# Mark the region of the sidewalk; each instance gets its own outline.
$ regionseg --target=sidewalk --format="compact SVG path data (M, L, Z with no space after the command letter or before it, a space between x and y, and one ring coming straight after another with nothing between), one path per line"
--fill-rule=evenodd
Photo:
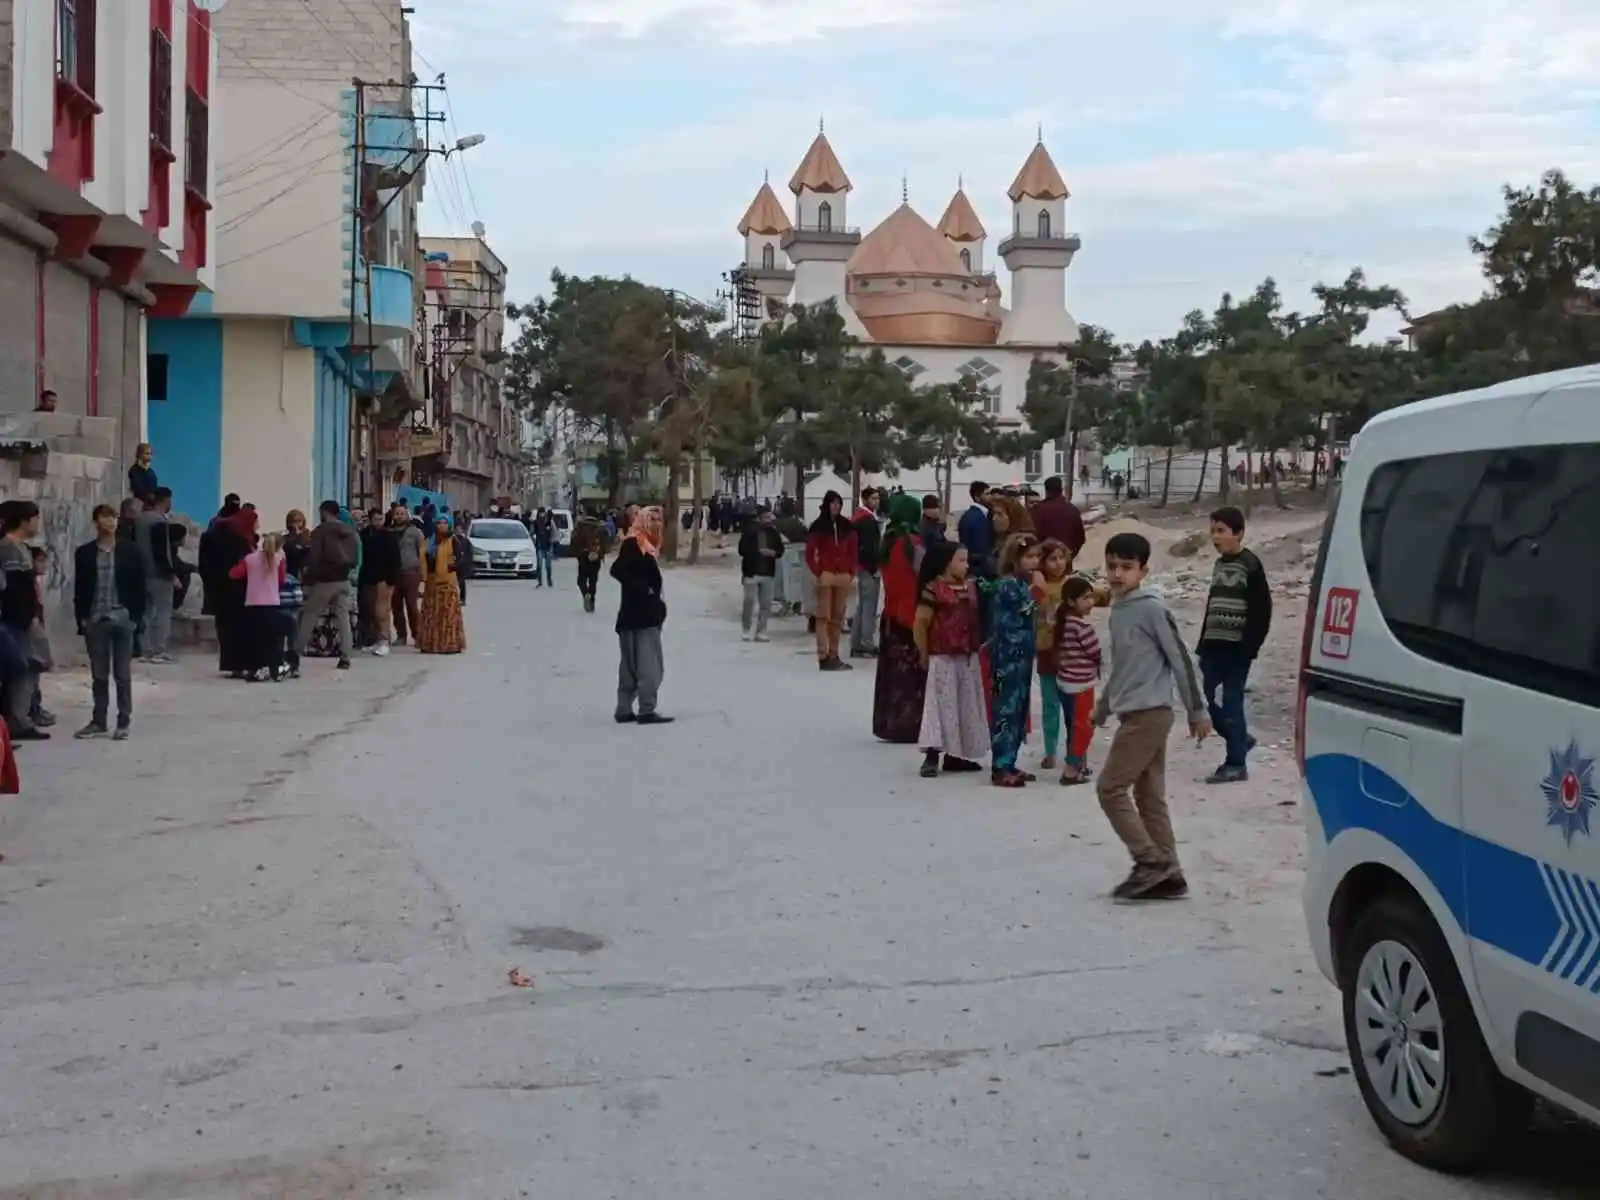
M387 863L385 846L344 812L300 811L294 800L295 772L319 754L338 754L336 738L381 718L386 708L416 688L434 663L404 649L383 660L360 655L350 672L336 671L331 660L306 659L303 680L249 685L217 676L214 655L192 652L167 667L135 663L134 737L126 743L72 739L89 717L89 676L83 668L52 673L44 679L46 704L59 718L50 741L18 744L22 794L0 804L0 1008L25 996L28 1001L380 953L390 932L399 937L398 897L411 885L405 864ZM364 878L361 890L329 885L332 869Z

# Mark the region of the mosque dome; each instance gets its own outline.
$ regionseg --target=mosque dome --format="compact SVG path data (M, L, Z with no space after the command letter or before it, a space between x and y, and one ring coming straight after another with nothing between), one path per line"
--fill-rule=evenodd
M952 243L905 202L862 239L847 265L847 299L875 342L902 344L993 344L998 340L1000 319L986 303L989 284L969 274Z

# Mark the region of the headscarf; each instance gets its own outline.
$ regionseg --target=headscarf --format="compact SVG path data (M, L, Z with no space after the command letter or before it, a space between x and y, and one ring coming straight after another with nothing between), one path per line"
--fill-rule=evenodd
M895 543L905 540L907 554L911 555L913 550L909 539L917 534L923 512L921 501L908 493L901 493L890 498L887 508L888 520L884 543L885 559Z
M658 536L651 527L660 525L664 518L663 510L657 506L642 507L630 523L623 540L634 540L641 551L648 556L658 557L660 549Z
M428 551L430 558L437 555L439 542L438 525L442 523L447 526L452 538L454 533L454 522L448 513L439 512L434 515L434 522L429 531L428 542Z
M255 548L259 523L259 513L253 509L241 508L224 521L224 527L230 532L244 540L251 549Z
M1015 497L1001 495L988 497L988 504L991 509L1003 509L1008 519L1007 537L1025 533L1034 535L1035 529L1032 517L1025 504Z
M226 524L238 515L243 510L239 500L229 498L222 506L209 524L209 528L214 529Z

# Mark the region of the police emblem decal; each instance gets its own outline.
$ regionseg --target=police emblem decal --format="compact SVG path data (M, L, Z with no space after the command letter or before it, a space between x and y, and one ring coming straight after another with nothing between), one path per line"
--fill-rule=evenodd
M1595 759L1581 756L1575 741L1571 741L1565 750L1551 750L1550 755L1550 769L1540 786L1547 804L1547 825L1559 828L1569 846L1578 832L1591 837L1590 813L1600 802L1600 792L1594 781Z

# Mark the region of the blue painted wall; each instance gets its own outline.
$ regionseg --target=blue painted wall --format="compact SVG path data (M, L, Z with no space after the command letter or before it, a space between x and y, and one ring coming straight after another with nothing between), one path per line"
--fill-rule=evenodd
M152 319L148 323L148 355L166 357L165 399L156 393L156 373L152 372L148 411L149 438L155 457L153 464L161 483L174 491L174 509L204 523L218 508L224 491L221 478L223 355L222 321L205 318Z
M351 393L343 362L336 350L319 349L317 353L313 455L315 502L319 504L329 499L348 504L350 411Z

